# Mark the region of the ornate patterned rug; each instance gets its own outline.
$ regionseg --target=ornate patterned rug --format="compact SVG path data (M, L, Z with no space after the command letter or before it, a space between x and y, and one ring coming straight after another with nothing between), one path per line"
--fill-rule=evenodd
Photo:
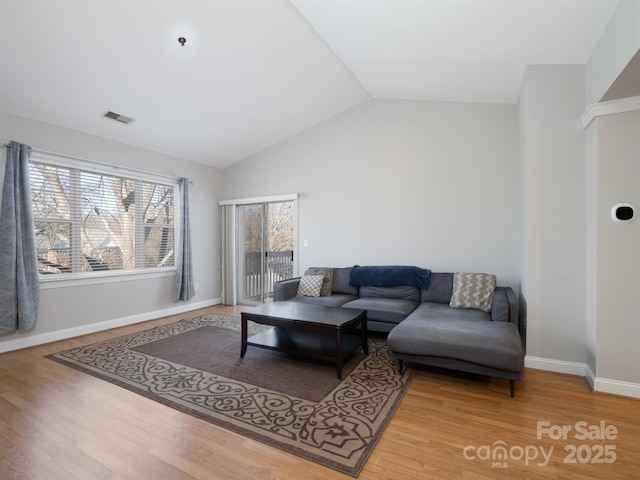
M347 474L357 477L380 437L410 383L413 373L410 369L401 377L383 339L369 338L369 356L358 351L343 370L343 381L339 381L333 366L291 357L283 353L249 347L245 357L240 359L240 319L233 317L214 315L205 315L125 336L57 353L47 357L192 415ZM250 334L263 330L265 326L250 324Z

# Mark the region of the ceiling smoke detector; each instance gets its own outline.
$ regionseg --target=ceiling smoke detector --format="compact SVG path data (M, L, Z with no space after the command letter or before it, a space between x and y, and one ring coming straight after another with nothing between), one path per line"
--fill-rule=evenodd
M104 115L104 117L115 120L122 123L129 125L134 119L111 111L107 111Z

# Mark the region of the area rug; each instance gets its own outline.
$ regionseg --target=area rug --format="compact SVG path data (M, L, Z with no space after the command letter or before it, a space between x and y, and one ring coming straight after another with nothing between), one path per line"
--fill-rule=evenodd
M80 370L187 413L344 473L357 477L409 385L413 373L410 368L401 377L384 339L369 338L369 356L358 351L343 368L343 381L338 381L334 366L249 346L244 358L240 358L240 318L216 315L205 315L125 336L49 355L50 359ZM269 327L250 323L250 335Z

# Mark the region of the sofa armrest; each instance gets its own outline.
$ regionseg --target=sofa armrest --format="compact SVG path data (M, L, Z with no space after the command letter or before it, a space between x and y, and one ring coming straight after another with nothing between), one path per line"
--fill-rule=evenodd
M492 300L492 308L491 315L493 321L509 322L515 324L518 328L518 301L514 291L511 287L496 287Z
M514 291L511 287L505 287L505 289L508 299L510 307L510 315L509 322L515 324L519 329L519 305L518 299Z
M301 276L277 282L274 285L274 301L285 301L290 299L296 296Z

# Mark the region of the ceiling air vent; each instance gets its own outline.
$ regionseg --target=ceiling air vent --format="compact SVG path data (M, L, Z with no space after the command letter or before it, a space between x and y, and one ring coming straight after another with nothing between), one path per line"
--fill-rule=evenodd
M126 124L130 124L134 119L111 111L109 111L104 114L104 117L115 120L122 123Z

